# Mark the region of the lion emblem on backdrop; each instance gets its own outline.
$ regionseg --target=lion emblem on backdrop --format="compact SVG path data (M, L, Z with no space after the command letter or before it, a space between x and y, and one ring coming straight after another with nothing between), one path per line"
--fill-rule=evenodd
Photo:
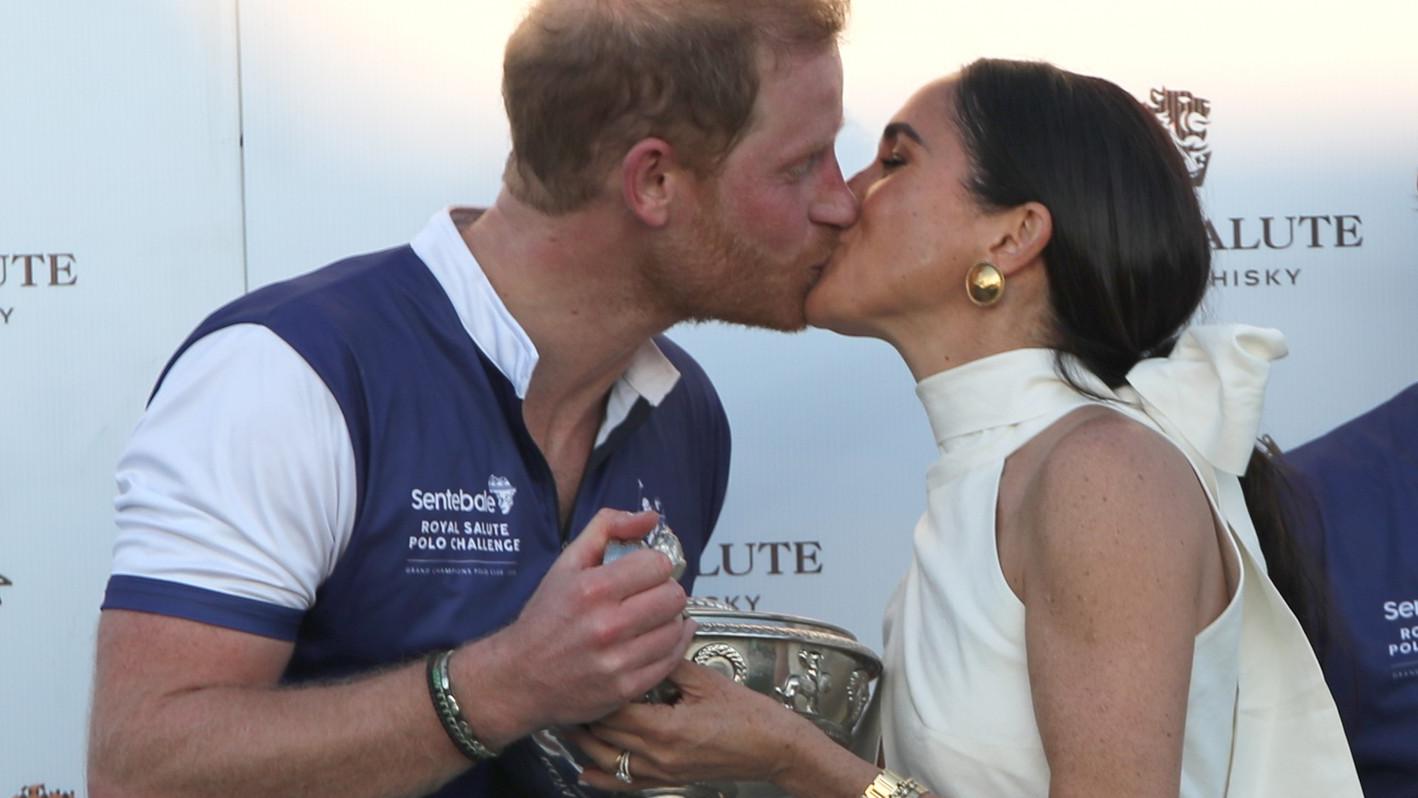
M1206 140L1210 121L1210 102L1187 91L1171 90L1164 87L1151 90L1148 107L1171 131L1175 142L1183 154L1194 186L1199 187L1204 183L1211 158L1211 152Z

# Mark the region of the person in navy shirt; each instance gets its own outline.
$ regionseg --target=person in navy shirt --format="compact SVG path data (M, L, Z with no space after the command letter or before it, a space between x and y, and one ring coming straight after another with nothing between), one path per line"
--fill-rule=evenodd
M1317 506L1321 524L1297 527L1310 551L1320 563L1332 598L1326 625L1328 645L1321 648L1321 664L1343 721L1365 795L1374 798L1411 797L1418 788L1418 608L1418 387L1415 383L1386 402L1289 453L1287 458Z
M804 326L803 300L858 210L832 149L842 121L840 35L848 0L540 0L508 42L503 81L513 143L501 194L490 209L445 208L407 245L348 259L245 296L210 315L173 355L117 468L117 543L100 622L88 776L92 796L230 796L577 795L528 738L539 730L589 722L646 693L682 659L695 627L682 613L698 560L721 509L730 461L728 421L707 376L661 332L680 321L711 319L791 331ZM602 564L609 542L643 537L661 520L680 536L690 568L677 582L666 557L648 550Z

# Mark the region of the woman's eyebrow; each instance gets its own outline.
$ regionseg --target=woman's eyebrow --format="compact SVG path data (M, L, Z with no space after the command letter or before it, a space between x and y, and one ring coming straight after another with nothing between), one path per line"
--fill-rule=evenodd
M904 122L894 122L887 125L884 130L883 135L883 140L894 140L904 135L923 147L926 146L922 137L915 128L908 123Z

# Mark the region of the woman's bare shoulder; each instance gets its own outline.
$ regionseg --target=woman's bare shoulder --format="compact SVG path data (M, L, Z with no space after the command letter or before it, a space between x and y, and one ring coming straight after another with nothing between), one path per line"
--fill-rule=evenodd
M1214 552L1216 537L1211 507L1197 477L1182 452L1156 430L1105 406L1094 406L1071 413L1040 434L1013 458L1021 470L1014 475L1015 532L1031 563L1030 571L1063 569L1053 577L1066 577L1075 569L1087 570L1098 579L1097 566L1108 563L1134 568L1173 567L1202 562ZM1106 570L1126 579L1126 571Z

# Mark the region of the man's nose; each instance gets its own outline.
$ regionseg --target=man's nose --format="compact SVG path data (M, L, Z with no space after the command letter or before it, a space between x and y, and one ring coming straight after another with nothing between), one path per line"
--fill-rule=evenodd
M860 212L860 206L856 195L843 177L841 170L834 157L824 179L824 184L813 208L813 221L822 224L846 229L856 222Z

